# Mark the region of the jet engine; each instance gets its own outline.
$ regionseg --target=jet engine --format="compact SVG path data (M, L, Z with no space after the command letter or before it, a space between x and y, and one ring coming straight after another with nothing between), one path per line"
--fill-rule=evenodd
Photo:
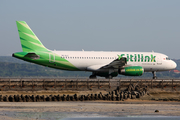
M130 76L141 76L144 72L144 68L140 66L128 66L130 67L126 67L118 70L118 73L123 75Z

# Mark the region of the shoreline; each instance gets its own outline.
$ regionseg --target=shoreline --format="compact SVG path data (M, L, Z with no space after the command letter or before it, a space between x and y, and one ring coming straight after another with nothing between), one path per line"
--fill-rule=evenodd
M72 118L79 117L106 117L104 118L111 117L117 117L138 116L165 116L163 117L170 116L180 116L180 106L179 102L165 102L157 101L139 100L141 101L135 100L128 100L124 102L110 101L78 101L74 102L70 101L58 102L0 102L0 119L12 120L33 119L45 120L54 119ZM157 110L160 112L155 112L155 110Z

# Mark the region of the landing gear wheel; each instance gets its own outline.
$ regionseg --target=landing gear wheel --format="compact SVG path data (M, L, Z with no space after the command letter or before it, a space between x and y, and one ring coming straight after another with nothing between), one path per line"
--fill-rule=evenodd
M89 79L97 79L96 75L91 75L90 74Z
M113 78L110 74L107 78L106 76L106 79L112 79Z
M153 75L153 79L157 79L156 72L157 71L153 71L152 73Z

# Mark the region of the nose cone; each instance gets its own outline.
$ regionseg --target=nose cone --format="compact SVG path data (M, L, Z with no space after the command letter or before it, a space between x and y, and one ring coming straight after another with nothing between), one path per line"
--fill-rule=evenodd
M173 60L171 64L172 69L174 69L178 66L177 65Z

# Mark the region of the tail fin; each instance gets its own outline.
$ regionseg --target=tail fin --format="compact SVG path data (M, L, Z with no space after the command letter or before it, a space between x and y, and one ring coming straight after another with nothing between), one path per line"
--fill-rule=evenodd
M48 51L37 37L30 28L25 21L16 21L17 26L19 34L20 39L23 52L27 52L42 51Z

